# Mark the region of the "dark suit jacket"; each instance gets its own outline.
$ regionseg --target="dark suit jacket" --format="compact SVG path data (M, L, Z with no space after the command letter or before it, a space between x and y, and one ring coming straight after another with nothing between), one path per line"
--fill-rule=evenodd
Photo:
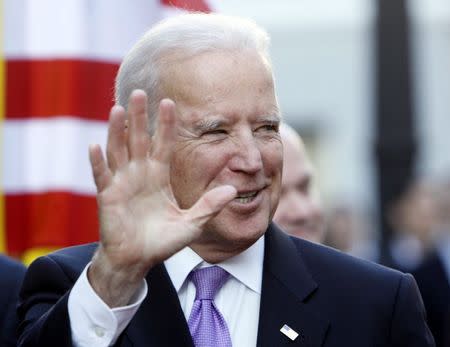
M7 346L16 346L17 343L16 332L18 321L16 311L18 300L18 296L21 284L26 271L25 266L20 263L0 254L0 346L4 347Z
M413 278L408 275L348 256L331 249L288 236L272 224L266 234L263 277L258 336L258 346L354 346L403 346L407 347L434 346L433 339L425 323L423 305ZM62 250L51 255L37 260L28 271L21 294L22 303L20 313L22 321L21 346L71 346L71 341L67 302L70 289L96 249L95 244ZM176 292L164 267L160 265L152 269L147 276L150 293L118 341L116 346L151 346L155 347L182 346L193 346L187 325ZM301 334L293 343L278 330L286 324Z
M429 326L435 338L437 347L450 347L450 284L441 259L438 253L433 253L425 261L413 274L416 279L425 304Z

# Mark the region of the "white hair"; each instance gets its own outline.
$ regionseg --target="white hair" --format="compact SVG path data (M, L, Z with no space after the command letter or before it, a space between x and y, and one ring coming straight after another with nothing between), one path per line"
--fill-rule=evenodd
M152 134L154 130L154 122L160 100L165 97L162 93L161 82L161 73L166 65L176 63L206 52L223 51L235 51L251 50L256 52L270 65L270 59L268 50L269 40L268 33L250 20L217 14L192 13L173 17L161 21L144 34L140 40L136 43L125 57L117 74L115 88L115 102L126 108L131 92L135 89L142 89L147 93L149 101L149 130Z

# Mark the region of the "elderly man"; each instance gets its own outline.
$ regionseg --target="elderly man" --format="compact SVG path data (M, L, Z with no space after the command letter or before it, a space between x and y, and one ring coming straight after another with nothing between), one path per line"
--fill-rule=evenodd
M125 57L117 77L116 96L119 106L112 107L105 159L98 145L90 147L90 158L98 195L100 243L65 249L39 259L32 264L24 282L20 312L22 319L20 346L31 346L279 346L291 343L306 346L432 346L433 341L423 317L423 308L413 277L356 260L321 246L287 236L271 223L280 195L282 170L282 145L279 133L280 116L268 52L268 35L252 22L218 15L191 14L167 20L151 29Z
M314 242L319 243L323 241L325 228L323 213L318 190L314 180L314 168L306 152L302 139L294 129L285 123L280 125L280 133L283 145L283 169L281 193L277 209L273 218L273 220L287 232L292 235Z

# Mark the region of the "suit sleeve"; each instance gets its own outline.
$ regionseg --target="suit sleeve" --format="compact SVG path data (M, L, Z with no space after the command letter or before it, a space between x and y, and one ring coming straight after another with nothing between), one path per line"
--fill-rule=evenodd
M424 305L414 278L408 274L404 274L400 280L394 305L391 327L391 346L406 347L430 347L435 346L433 337L427 325Z
M17 345L16 336L16 331L18 322L16 310L17 310L18 295L25 272L25 267L18 263L10 263L13 265L1 270L9 272L2 274L3 278L1 284L2 296L2 305L5 305L1 308L5 314L0 319L1 324L0 339L0 346L12 347Z
M54 346L67 347L72 346L71 341L70 323L68 314L67 303L70 290L74 282L53 259L47 256L38 259L30 265L24 280L20 296L19 309L18 311L20 323L19 330L19 342L18 346Z

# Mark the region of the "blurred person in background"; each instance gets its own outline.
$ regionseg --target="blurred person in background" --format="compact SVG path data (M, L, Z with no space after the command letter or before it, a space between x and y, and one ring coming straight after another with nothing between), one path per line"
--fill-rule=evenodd
M395 233L392 238L389 251L393 262L389 265L402 271L409 272L416 268L433 248L434 244L433 239L433 231L435 230L437 219L437 207L433 192L432 184L424 179L417 179L410 184L405 191L391 207L388 212L389 220Z
M351 251L355 235L355 214L349 206L345 205L336 205L329 210L327 217L327 229L325 241L324 243L329 246L339 250L348 254Z
M326 222L326 228L324 244L337 249L354 256L368 260L377 261L379 252L378 251L377 241L374 236L374 231L371 226L372 224L368 215L360 206L345 202L340 202L334 204L329 208L325 218Z
M4 255L0 255L0 346L5 347L12 347L17 345L17 340L16 333L18 321L16 312L16 308L18 301L19 290L26 271L25 266L18 262Z
M436 236L435 247L425 260L413 273L422 295L426 309L429 326L435 338L436 346L440 347L450 347L450 178L436 184L435 194L437 206Z
M284 229L288 234L317 243L322 243L325 229L323 212L319 194L315 181L315 177L314 168L306 151L303 141L297 132L291 127L284 122L280 127L280 133L283 145L283 168L281 193L277 209L274 216L274 221Z

